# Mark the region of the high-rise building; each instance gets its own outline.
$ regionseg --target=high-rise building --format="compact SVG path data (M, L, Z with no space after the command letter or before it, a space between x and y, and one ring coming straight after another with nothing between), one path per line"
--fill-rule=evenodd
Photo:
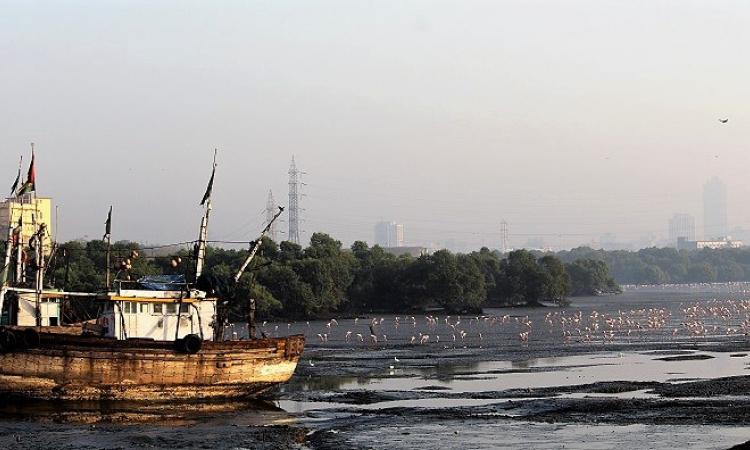
M670 245L676 245L680 237L683 238L687 241L696 241L695 220L693 216L685 213L676 213L669 221L668 228Z
M395 222L380 222L375 225L375 244L384 247L404 247L404 226Z
M727 191L723 182L718 177L713 177L704 185L703 194L704 218L704 239L710 239L723 238L728 235Z

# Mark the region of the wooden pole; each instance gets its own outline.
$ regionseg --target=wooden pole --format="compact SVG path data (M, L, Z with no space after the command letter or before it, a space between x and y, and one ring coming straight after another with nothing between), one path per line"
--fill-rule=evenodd
M0 316L1 318L4 305L4 301L7 290L7 285L8 271L10 267L11 258L12 254L13 236L13 227L12 222L13 221L9 220L8 235L6 243L6 252L4 261L3 274L5 278L2 281L2 285L0 288ZM9 213L9 218L10 220L11 215Z
M196 271L195 276L197 281L198 277L202 274L206 252L207 238L207 232L209 217L211 210L211 202L209 198L206 204L206 210L201 222L196 260Z
M111 276L111 236L109 233L107 236L107 240L106 263L107 267L106 270L106 290L108 291L110 290Z
M279 205L279 210L273 217L262 231L260 236L254 243L253 247L252 247L248 256L236 274L234 278L235 283L239 281L241 277L245 270L252 260L259 249L262 243L262 239L268 232L272 226L274 222L281 214L285 209Z
M23 204L22 204L21 215L18 222L19 231L18 234L18 241L16 247L16 284L24 283L25 279L25 274L23 268Z
M37 267L36 274L36 323L37 327L42 327L41 304L41 300L43 288L45 264L44 244L46 229L45 223L42 223L37 232L36 243L36 263Z
M11 216L9 213L9 222L5 253L4 266L4 270L6 273L10 266L12 254L13 240L13 229L14 229ZM3 284L7 284L7 277L3 282Z

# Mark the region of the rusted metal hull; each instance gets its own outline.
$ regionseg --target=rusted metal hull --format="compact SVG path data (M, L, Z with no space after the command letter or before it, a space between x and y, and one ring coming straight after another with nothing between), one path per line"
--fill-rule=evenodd
M38 348L21 350L0 354L0 395L40 399L83 400L125 400L144 401L195 400L252 397L290 379L296 367L304 346L304 337L300 335L278 338L221 342L204 342L201 350L196 355L177 352L173 342L142 340L117 341L112 339L42 332Z

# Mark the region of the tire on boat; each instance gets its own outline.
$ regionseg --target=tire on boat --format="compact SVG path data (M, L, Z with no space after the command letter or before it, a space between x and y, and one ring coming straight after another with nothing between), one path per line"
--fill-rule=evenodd
M183 352L189 354L193 354L197 353L201 350L202 346L202 340L199 335L193 334L187 334L182 340L181 345L177 345Z
M2 350L5 352L11 352L17 349L18 344L16 335L10 330L5 329L0 332L0 345L2 345Z
M26 328L23 332L22 336L23 340L23 344L24 348L33 349L39 347L40 343L40 336L38 331L32 328Z

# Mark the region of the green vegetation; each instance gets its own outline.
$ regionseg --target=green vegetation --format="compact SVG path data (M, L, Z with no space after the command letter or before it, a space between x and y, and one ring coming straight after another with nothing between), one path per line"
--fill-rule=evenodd
M217 293L230 300L233 318L243 317L248 298L255 298L259 316L275 316L296 319L325 316L332 312L362 313L380 311L418 311L437 306L453 313L475 312L486 306L535 305L542 301L563 303L569 295L589 295L619 291L602 260L585 258L565 264L558 257L551 255L536 256L525 250L512 251L506 257L485 248L469 254L456 254L443 250L416 258L409 256L393 256L377 246L371 248L364 242L355 242L350 249L343 249L340 242L323 233L314 233L307 248L288 242L277 243L265 238L251 268L236 285L229 282L247 254L247 250L231 250L209 247L206 257L206 272L214 282ZM97 291L105 286L106 248L102 241L76 242L62 244L51 262L47 280L54 286L72 291ZM134 280L143 275L165 273L192 273L195 266L188 251L165 257L133 257L133 250L143 250L135 243L123 241L113 245L112 252L115 266L130 259L131 268L118 274L119 279L129 277ZM172 256L180 256L182 263L173 267Z
M636 251L612 251L594 250L585 246L568 251L560 252L555 255L562 260L568 262L579 260L592 260L601 262L611 270L611 274L619 284L651 284L750 281L750 249L708 249L688 251L679 251L673 248L649 248Z

